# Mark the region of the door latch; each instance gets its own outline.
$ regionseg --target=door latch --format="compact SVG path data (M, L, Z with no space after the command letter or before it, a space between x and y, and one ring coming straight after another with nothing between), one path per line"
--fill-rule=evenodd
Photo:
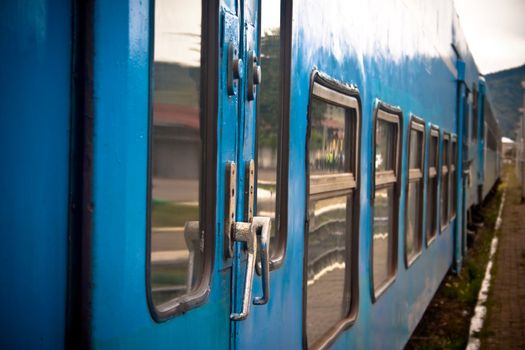
M250 305L252 301L252 296L253 278L255 269L256 253L260 255L262 264L263 296L254 298L252 302L256 305L262 305L267 303L270 297L269 282L269 238L271 222L270 217L259 217L255 216L251 223L239 222L234 224L233 233L233 237L234 241L245 243L245 248L247 255L247 264L242 302L242 309L240 313L232 313L229 318L237 321L246 319L250 311Z
M230 96L234 95L238 85L238 80L242 78L242 67L243 63L241 58L239 58L238 50L231 41L228 45L228 58L227 71L227 87L228 95Z
M256 86L261 83L262 75L261 67L257 57L255 51L251 51L249 55L248 70L248 77L247 75L248 83L248 95L247 97L250 102L255 99L256 90Z
M225 221L224 234L225 254L227 258L233 256L233 246L234 242L241 242L247 257L247 262L242 303L242 310L238 313L231 313L230 320L245 320L250 311L251 302L256 305L263 305L268 302L270 295L269 273L270 273L269 245L271 226L271 219L268 217L263 217L253 216L254 189L254 176L255 170L254 161L252 160L247 163L246 179L247 184L245 193L247 203L246 217L249 222L235 222L236 212L236 175L237 171L235 163L231 162L227 164L226 179ZM260 260L263 296L252 298L253 279L257 260Z

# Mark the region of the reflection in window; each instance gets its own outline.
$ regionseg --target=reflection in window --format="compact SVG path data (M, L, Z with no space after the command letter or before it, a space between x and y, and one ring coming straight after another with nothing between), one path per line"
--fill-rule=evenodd
M421 182L409 182L407 198L407 223L406 252L408 261L414 258L421 249L421 235L420 237L421 218L420 214L421 202L420 197L422 193L421 186Z
M422 246L422 217L423 169L423 165L424 161L423 154L424 124L412 121L410 131L409 157L408 188L406 206L407 204L406 225L406 239L405 250L408 264L410 264L421 250Z
M427 244L435 237L437 226L436 207L437 203L437 185L438 187L437 177L439 137L439 132L435 129L431 129L431 136L429 142L429 153L428 170L427 199L427 234Z
M421 169L423 160L422 156L423 148L423 131L415 129L410 129L410 137L409 160L409 169Z
M479 95L476 87L476 83L473 83L472 90L473 97L472 100L472 132L471 134L473 143L474 142L476 142L478 137L478 101Z
M281 0L266 0L261 3L261 26L260 53L261 67L264 79L262 79L258 95L257 136L257 215L268 217L272 218L271 229L271 246L272 256L274 256L276 247L276 239L275 235L278 230L275 220L278 212L277 203L277 189L278 173L280 137L280 128L282 120L282 93L283 89L281 81L281 41L280 16L276 16L281 10Z
M451 149L452 147L451 154L450 170L451 182L451 201L450 220L456 215L457 207L457 177L456 173L457 161L457 140L455 136L451 142Z
M394 154L395 150L396 124L391 123L381 119L378 119L377 123L376 136L376 146L375 167L375 171L378 172L390 170L394 169L395 158Z
M344 158L347 152L345 142L345 128L346 110L342 107L329 104L314 98L311 103L311 130L309 152L310 169L312 175L347 172L351 169L348 168L349 160Z
M307 331L309 344L313 344L334 325L345 317L349 310L349 293L345 284L346 264L346 245L349 209L347 206L348 200L346 196L310 201L309 210L308 251L307 274Z
M376 295L391 279L394 275L396 270L396 250L397 234L396 221L394 215L397 215L397 201L395 197L398 176L397 169L399 121L399 115L392 114L379 109L377 115L375 126L375 169L374 173L375 183L373 206L373 235L372 244L373 284Z
M358 142L357 133L359 120L358 113L358 102L356 98L330 89L316 81L313 86L309 110L309 138L308 143L309 155L309 192L307 250L306 277L306 325L305 329L308 346L316 348L326 337L335 335L343 323L347 322L355 307L356 303L351 292L354 281L352 277L357 265L352 264L353 252L352 246L357 238L357 227L353 219L354 206L358 199L356 195L357 184L355 179L357 166L356 159L356 149Z
M449 198L449 145L450 135L445 134L443 141L442 163L441 190L440 202L441 214L441 225L443 229L448 222L449 216L448 210Z
M393 218L394 194L393 185L392 187L381 189L376 191L374 203L373 238L373 267L374 283L375 289L385 284L389 279L391 275L395 272L393 264L394 256L393 224Z
M203 260L202 232L199 222L199 204L202 142L200 138L200 89L201 3L176 0L156 0L155 5L155 41L153 79L153 119L151 133L151 233L150 278L153 302L157 307L169 300L194 291L202 278Z

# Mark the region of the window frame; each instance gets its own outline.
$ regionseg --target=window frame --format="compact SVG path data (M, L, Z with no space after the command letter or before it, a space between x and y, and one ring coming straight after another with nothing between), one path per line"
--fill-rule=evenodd
M155 1L151 2L149 7L150 25L149 60L148 127L147 193L146 228L146 297L151 316L155 322L163 322L185 313L206 303L210 294L211 278L214 266L215 250L215 234L216 172L217 154L216 150L217 140L217 125L215 116L218 112L218 96L215 89L219 74L216 56L219 51L219 42L215 34L219 27L217 15L219 11L219 1L210 2L201 0L201 72L200 81L201 85L200 96L200 135L202 144L201 155L201 168L199 188L199 214L200 230L204 231L203 271L200 282L195 291L172 299L162 304L162 308L155 305L153 299L151 281L151 271L152 235L151 224L152 160L153 102L155 7Z
M371 167L372 176L370 177L371 181L370 197L371 215L371 226L372 230L371 234L370 255L370 280L372 303L375 303L395 281L397 274L397 270L399 231L400 186L402 174L398 173L401 168L402 155L401 153L402 145L402 127L403 115L400 108L386 103L377 99L372 120L373 124L372 137L372 159L374 163ZM394 205L392 223L392 243L391 270L387 279L379 286L375 286L374 282L373 237L374 212L375 204L375 192L378 190L392 187L393 189L393 199ZM383 171L376 175L375 162L377 152L376 141L376 134L379 119L396 125L397 129L394 143L396 147L393 165L393 170Z
M439 190L439 198L438 202L440 207L439 210L439 220L440 226L439 232L440 234L444 232L448 226L450 221L450 178L450 162L451 140L451 135L448 131L443 131L442 139L440 149L440 180L439 180L441 188ZM447 211L443 214L443 208L441 205L441 196L445 193L447 197L443 200L443 204ZM446 185L446 189L442 190L444 185ZM446 145L446 150L445 147L445 142L447 142ZM446 184L445 181L445 175L446 177ZM445 160L447 161L445 165Z
M470 142L473 143L478 142L478 137L479 121L478 117L479 113L479 98L480 92L479 94L476 82L472 83L472 109L471 107L472 113L472 131L470 139Z
M424 223L424 206L425 172L426 148L426 129L424 119L412 114L409 123L407 139L407 156L406 167L407 171L406 182L405 217L405 232L404 239L405 255L404 253L405 266L407 269L421 256L423 249L423 238L425 230ZM420 239L418 249L414 256L409 259L406 247L407 241L407 227L406 223L408 222L408 195L409 187L411 182L418 182L421 189L419 196L419 207L417 211L421 220L418 234ZM418 174L410 168L411 133L412 129L421 132L422 140L422 147L420 169L420 173Z
M439 230L439 226L437 221L439 217L438 216L439 192L439 164L441 135L439 127L433 124L430 124L429 132L427 141L428 147L428 151L426 171L427 175L426 180L426 193L429 193L432 189L435 192L434 205L432 212L435 222L435 226L432 235L428 235L430 231L429 226L428 205L429 207L428 195L426 196L425 201L425 240L427 248L435 241ZM435 162L435 166L430 166L430 147L432 142L432 138L437 138L436 150L434 156ZM436 185L433 189L430 188L430 181L435 178Z
M306 184L305 229L303 263L303 300L302 304L303 314L302 320L303 328L303 348L325 348L333 343L340 334L354 324L357 318L359 302L359 285L358 270L359 256L358 250L359 246L360 181L359 177L360 171L361 130L362 124L362 108L359 90L354 86L342 83L314 69L311 76L310 91L308 105L305 163ZM307 280L309 219L309 207L312 200L337 197L347 195L347 202L351 202L350 207L347 203L347 217L351 217L350 224L346 228L346 261L350 266L345 268L345 285L349 287L347 291L350 295L350 302L343 318L335 324L313 344L308 344L307 331ZM345 137L350 134L346 132L351 129L354 139L354 152L349 163L350 171L337 174L315 175L313 187L311 183L309 152L309 145L311 130L311 107L313 99L318 100L347 109L354 109L356 125L352 128L345 124ZM332 185L326 185L325 181L336 183Z
M457 204L458 195L457 186L458 182L457 175L458 151L457 134L451 134L450 141L450 168L449 173L452 174L449 179L450 183L449 200L450 198L449 211L449 222L452 222L456 218L457 214ZM455 148L453 147L455 144Z
M270 272L279 269L285 260L287 243L288 229L288 184L289 162L289 142L291 94L291 62L292 40L292 21L293 1L281 0L280 13L280 61L279 63L281 70L280 94L281 98L281 115L279 127L276 178L276 195L275 218L276 227L275 236L277 240L274 251L270 254ZM255 148L255 160L256 168L254 181L257 185L258 175L258 144L256 141ZM259 11L258 22L258 27L261 28L261 11ZM255 196L254 200L257 213L257 191L255 191ZM257 99L257 115L259 115L259 97ZM261 41L261 30L259 30L259 44ZM258 131L255 135L257 139ZM256 129L259 126L257 122Z

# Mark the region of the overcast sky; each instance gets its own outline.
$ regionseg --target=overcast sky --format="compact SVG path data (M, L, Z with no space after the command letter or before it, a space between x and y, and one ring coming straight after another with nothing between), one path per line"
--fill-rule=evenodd
M485 74L525 64L525 0L454 0L461 24L471 51L481 72Z

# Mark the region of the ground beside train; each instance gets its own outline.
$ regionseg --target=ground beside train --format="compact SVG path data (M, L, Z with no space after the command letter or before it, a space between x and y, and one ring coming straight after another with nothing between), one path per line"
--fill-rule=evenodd
M453 349L462 350L466 348L469 338L469 330L471 321L478 298L480 288L485 275L485 271L491 248L491 242L494 236L494 229L497 218L505 183L500 183L488 197L482 206L475 215L477 219L483 218L483 222L470 228L476 231L460 273L449 272L443 281L427 309L423 317L406 346L406 349Z
M521 204L520 193L520 188L514 171L508 171L508 185L505 204L503 211L501 229L498 233L499 242L495 260L493 281L487 302L487 315L485 326L480 334L481 344L481 349L525 349L525 204Z

